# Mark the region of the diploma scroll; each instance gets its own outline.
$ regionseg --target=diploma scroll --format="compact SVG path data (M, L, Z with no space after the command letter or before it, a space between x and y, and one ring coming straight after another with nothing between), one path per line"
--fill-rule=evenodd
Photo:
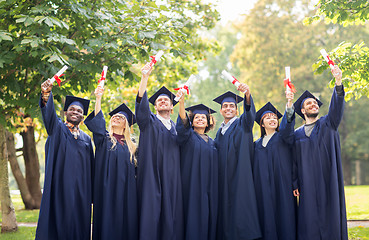
M325 60L329 65L329 67L333 70L334 68L335 63L334 65L334 63L330 58L325 49L321 49L320 52L323 57Z
M61 81L60 78L63 74L68 68L68 66L63 66L63 68L58 71L53 77L49 79L52 85L56 80L59 86L60 86Z
M294 93L296 92L295 88L291 81L290 71L290 67L288 66L289 67L285 67L285 71L286 77L284 80L284 85L286 88L287 93L293 92Z
M173 89L176 90L180 92L181 94L180 96L175 98L174 100L177 101L179 101L180 97L182 97L182 95L187 93L188 95L189 93L189 88L192 83L196 78L196 76L192 74L184 85L178 88Z
M98 82L99 86L103 87L102 88L104 87L104 83L106 79L106 76L108 67L106 65L105 67L104 65L103 70L101 74L101 77Z
M222 73L222 75L234 85L238 88L239 87L240 83L235 77L230 74L225 70L223 70ZM242 93L244 93L244 94L248 91L246 91Z
M159 61L164 53L165 52L161 50L154 56L150 56L151 60L148 64L146 64L142 70L143 75L144 74L147 74L154 65L155 64Z

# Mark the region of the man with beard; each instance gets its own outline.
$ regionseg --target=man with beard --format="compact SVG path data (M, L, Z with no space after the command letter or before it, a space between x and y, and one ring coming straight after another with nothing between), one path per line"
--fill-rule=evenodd
M45 147L45 175L44 188L36 233L36 239L42 240L59 239L76 239L80 240L85 239L90 239L91 213L92 191L92 177L94 156L90 137L85 133L79 129L79 125L83 119L83 115L87 115L89 100L84 99L72 96L67 96L65 102L64 111L66 111L66 123L57 117L54 105L52 93L52 83L48 80L41 85L42 93L39 103L41 110L45 127L47 131L48 135Z
M160 240L179 240L183 239L184 229L181 180L180 169L180 156L179 147L176 141L177 135L174 123L170 118L173 106L178 102L174 101L175 95L164 87L159 90L148 100L146 89L148 79L152 69L149 65L144 66L150 71L142 75L141 82L136 100L135 115L140 131L138 154L137 181L139 217L139 239ZM149 107L149 102L155 106L156 114L152 113Z
M303 126L295 130L295 156L294 179L294 195L300 197L298 211L298 223L297 232L299 240L323 239L330 239L341 240L348 239L343 177L342 171L340 142L338 128L344 112L344 91L341 79L343 74L337 65L332 71L335 78L335 86L329 108L328 114L320 118L318 116L320 107L322 103L308 91L305 91L294 104L295 110L306 122Z

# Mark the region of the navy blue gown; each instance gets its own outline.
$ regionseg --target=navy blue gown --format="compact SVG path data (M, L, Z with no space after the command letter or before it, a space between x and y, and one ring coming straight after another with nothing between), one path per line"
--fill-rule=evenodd
M183 239L184 229L183 214L182 193L180 169L180 156L179 147L176 141L177 135L173 121L172 126L169 131L158 118L150 110L146 91L139 103L136 99L135 117L140 130L138 154L137 183L138 195L139 221L139 239L160 240L178 240Z
M209 137L207 142L191 128L190 123L186 128L180 117L178 117L176 127L178 135L178 142L180 146L181 160L181 166L182 188L184 209L185 229L185 239L190 240L208 240L216 238L216 229L218 205L218 166L217 153L213 139Z
M332 239L339 240L348 239L344 187L341 159L341 152L338 128L344 112L344 96L338 96L335 88L334 90L330 104L328 114L320 118L316 123L309 138L305 133L303 126L295 130L295 141L296 161L298 181L295 184L294 188L299 188L300 196L298 211L298 240L325 239Z
M255 106L251 97L251 104L249 107L244 100L244 113L237 119L233 122L223 136L219 128L215 140L216 146L218 150L219 168L219 204L217 233L217 239L237 240L252 239L256 239L261 237L257 208L251 162L253 157L254 150L252 130L255 118Z
M92 144L90 137L81 130L78 138L76 140L66 125L57 117L54 106L52 93L46 105L44 105L41 98L39 103L41 110L45 127L47 131L48 135L45 147L45 175L44 188L37 227L36 234L36 239L41 240L62 240L66 239L71 240L75 240L90 239L92 191L92 177L94 160Z
M108 131L106 130L105 119L101 110L96 116L94 111L86 118L85 123L88 128L93 134L93 139L96 147L95 154L94 194L93 229L93 239L128 239L133 240L138 239L138 224L137 201L137 195L134 163L130 162L130 153L126 144L123 146L118 142L112 150L112 143L110 139Z
M295 216L296 206L295 197L293 196L292 169L293 164L292 149L294 141L294 126L295 122L294 115L290 124L287 120L287 115L285 112L280 125L280 131L275 133L271 138L265 147L261 145L263 138L259 138L255 143L255 151L253 167L253 172L256 196L257 199L260 224L262 232L262 239L267 240L296 240L296 214Z

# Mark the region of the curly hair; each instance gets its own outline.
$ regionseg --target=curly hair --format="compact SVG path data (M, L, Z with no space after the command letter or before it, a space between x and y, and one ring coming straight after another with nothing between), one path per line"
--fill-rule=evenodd
M204 133L206 133L213 129L215 126L215 118L210 114L206 114L207 121L208 125L205 129ZM196 115L195 113L194 115L192 111L190 111L188 115L190 122L193 123L194 116ZM192 123L192 128L194 128L193 124Z

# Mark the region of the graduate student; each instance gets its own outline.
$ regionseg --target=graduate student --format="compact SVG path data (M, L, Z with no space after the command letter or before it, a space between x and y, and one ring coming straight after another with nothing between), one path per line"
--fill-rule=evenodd
M217 232L217 239L227 239L231 240L256 239L261 237L261 233L259 223L251 163L254 151L252 130L255 118L255 109L248 85L241 83L237 90L245 93L244 103L243 101L244 112L238 119L237 114L237 103L241 102L244 98L228 91L213 100L221 105L220 113L223 115L224 121L217 133L215 141L218 152L219 166L219 206Z
M216 229L218 205L218 164L217 153L213 139L209 137L206 133L214 127L215 123L212 115L215 111L202 104L189 107L185 109L184 102L184 93L179 101L179 115L177 121L176 128L178 135L178 142L180 146L181 162L182 189L184 209L185 233L185 239L190 240L216 240ZM185 114L185 110L189 111L189 115Z
M92 176L94 160L91 138L78 127L87 113L89 105L89 100L72 96L67 96L65 103L64 110L66 114L66 123L56 116L52 93L52 83L47 79L41 86L42 92L39 103L44 123L48 136L45 147L45 176L44 187L36 233L36 239L41 240L60 239L81 240L90 238L92 191Z
M177 134L174 123L170 118L173 107L177 102L174 101L175 95L166 88L162 86L149 100L146 91L147 82L152 69L151 67L148 73L142 75L139 91L136 100L136 106L135 110L137 123L140 130L138 157L137 180L138 195L139 221L139 239L160 240L174 240L183 239L183 232L184 230L183 217L182 190L180 168L180 156L179 147L177 143ZM152 113L149 107L149 102L155 106L156 114Z
M134 115L131 111L124 103L109 113L110 119L108 130L106 128L105 118L101 109L101 101L104 90L100 85L95 91L96 98L95 109L86 119L85 123L88 128L93 134L93 139L96 147L95 154L96 161L94 179L94 200L93 223L93 239L127 239L134 240L138 238L137 188L136 190L135 167L137 161L135 157L136 145L131 139L130 126L135 123L135 119Z
M329 108L328 114L319 118L318 116L320 107L322 104L318 99L309 92L305 91L294 104L295 110L306 122L306 124L295 130L295 143L297 174L294 184L294 195L300 197L298 211L298 226L297 228L299 240L316 239L333 239L337 240L348 239L344 187L341 160L341 152L338 128L344 112L344 89L342 83L342 72L336 65L332 71L335 81L335 85Z
M293 195L292 174L293 159L292 154L292 149L294 141L294 132L295 116L292 106L293 92L287 92L286 96L288 100L285 113L279 126L279 119L283 115L269 102L266 104L257 112L255 121L260 125L261 132L261 136L255 143L255 151L253 167L253 174L261 229L262 231L262 240L296 240L296 233L295 200Z

